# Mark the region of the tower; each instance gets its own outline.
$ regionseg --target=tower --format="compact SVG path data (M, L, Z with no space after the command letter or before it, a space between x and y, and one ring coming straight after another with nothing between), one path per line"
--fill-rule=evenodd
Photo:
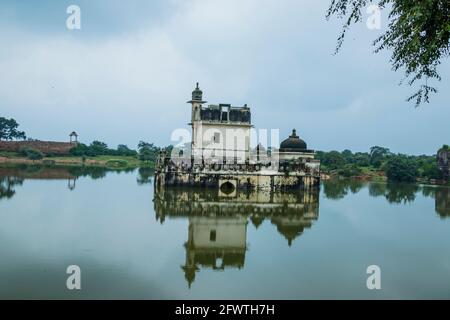
M196 87L192 93L192 97L191 101L186 102L192 105L191 115L191 119L192 125L194 121L200 121L200 112L202 105L207 102L202 100L202 96L203 92L201 91L199 87L199 83L197 81L196 86Z
M200 89L199 87L199 83L197 81L196 86L196 87L192 92L192 99L186 103L192 104L191 105L191 123L188 124L191 125L192 129L191 142L191 163L193 160L195 145L195 134L197 134L196 129L195 122L201 121L201 113L202 105L207 101L203 101L202 97L203 93Z

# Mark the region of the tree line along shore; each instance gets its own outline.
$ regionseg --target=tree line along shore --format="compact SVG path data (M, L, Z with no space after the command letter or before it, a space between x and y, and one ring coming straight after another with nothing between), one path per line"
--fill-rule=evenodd
M118 145L115 149L100 141L94 141L90 144L66 142L47 142L27 138L25 132L18 130L19 124L13 119L0 118L0 167L10 167L18 165L43 166L88 167L96 167L125 169L130 168L154 168L157 157L160 151L164 150L170 153L173 146L159 147L151 143L140 141L137 146L137 151L123 144ZM444 169L438 165L437 155L410 155L394 153L385 147L374 146L367 152L353 152L349 150L340 151L316 151L316 158L321 161L321 172L325 178L337 176L344 177L350 177L367 180L384 180L413 183L418 182L434 184L448 184L448 162ZM450 148L447 144L437 151L437 154L446 153L446 160L450 154Z
M321 171L324 177L338 177L355 178L367 180L407 182L411 183L418 182L434 184L445 184L449 182L444 180L444 175L437 163L436 155L417 155L394 154L387 148L375 146L371 148L369 152L353 152L349 150L340 151L317 151L316 156L321 162ZM137 168L141 167L154 168L157 157L160 151L165 149L170 152L172 146L164 148L158 147L151 143L140 141L137 150L130 149L125 145L120 145L115 149L110 149L104 142L95 141L88 145L78 143L70 151L68 155L45 154L38 150L26 147L17 152L5 151L0 151L0 166L9 167L18 165L63 166L92 166L108 168ZM450 151L450 147L444 145L441 149Z

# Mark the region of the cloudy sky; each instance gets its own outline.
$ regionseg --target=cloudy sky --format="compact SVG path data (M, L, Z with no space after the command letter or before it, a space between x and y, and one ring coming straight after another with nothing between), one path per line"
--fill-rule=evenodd
M168 145L173 129L187 126L191 110L186 103L197 80L204 92L204 98L211 103L230 103L238 106L247 103L252 109L253 123L256 128L280 128L281 137L287 136L294 126L312 149L365 151L374 145L386 146L396 153L431 154L444 143L450 143L450 64L444 61L439 70L443 79L438 85L439 94L432 97L432 103L416 108L405 100L414 88L398 85L404 74L391 71L388 52L373 55L372 41L384 30L369 30L364 22L354 27L348 35L341 54L333 55L341 23L337 18L327 22L325 16L329 1L297 0L187 0L141 1L87 0L27 1L2 0L0 6L0 116L15 118L30 137L43 140L67 140L69 131L77 130L83 143L101 139L113 147L122 142L134 148L139 140L151 141L159 145ZM75 4L81 8L81 30L67 30L67 6ZM387 23L382 13L382 26Z

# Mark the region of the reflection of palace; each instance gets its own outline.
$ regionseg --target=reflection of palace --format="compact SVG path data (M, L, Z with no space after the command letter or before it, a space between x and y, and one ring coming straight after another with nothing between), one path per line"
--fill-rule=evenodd
M441 188L435 191L435 209L438 214L442 217L450 217L450 188Z
M188 239L185 244L186 252L186 260L183 268L189 287L194 280L196 272L203 268L210 268L214 270L224 270L228 268L243 268L247 246L247 225L250 221L257 229L266 219L276 226L278 232L285 238L290 246L294 240L302 234L305 228L310 228L314 220L317 220L319 213L319 191L291 193L240 192L239 190L231 197L216 191L173 189L163 188L155 194L154 204L157 219L162 223L168 218L187 217L189 221Z

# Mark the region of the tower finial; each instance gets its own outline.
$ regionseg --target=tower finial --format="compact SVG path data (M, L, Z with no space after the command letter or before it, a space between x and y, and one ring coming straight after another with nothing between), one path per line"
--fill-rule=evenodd
M196 88L193 90L192 95L192 100L190 101L202 102L202 95L203 93L199 87L199 82L196 83Z
M292 137L296 137L297 135L296 134L296 130L295 127L292 131Z

